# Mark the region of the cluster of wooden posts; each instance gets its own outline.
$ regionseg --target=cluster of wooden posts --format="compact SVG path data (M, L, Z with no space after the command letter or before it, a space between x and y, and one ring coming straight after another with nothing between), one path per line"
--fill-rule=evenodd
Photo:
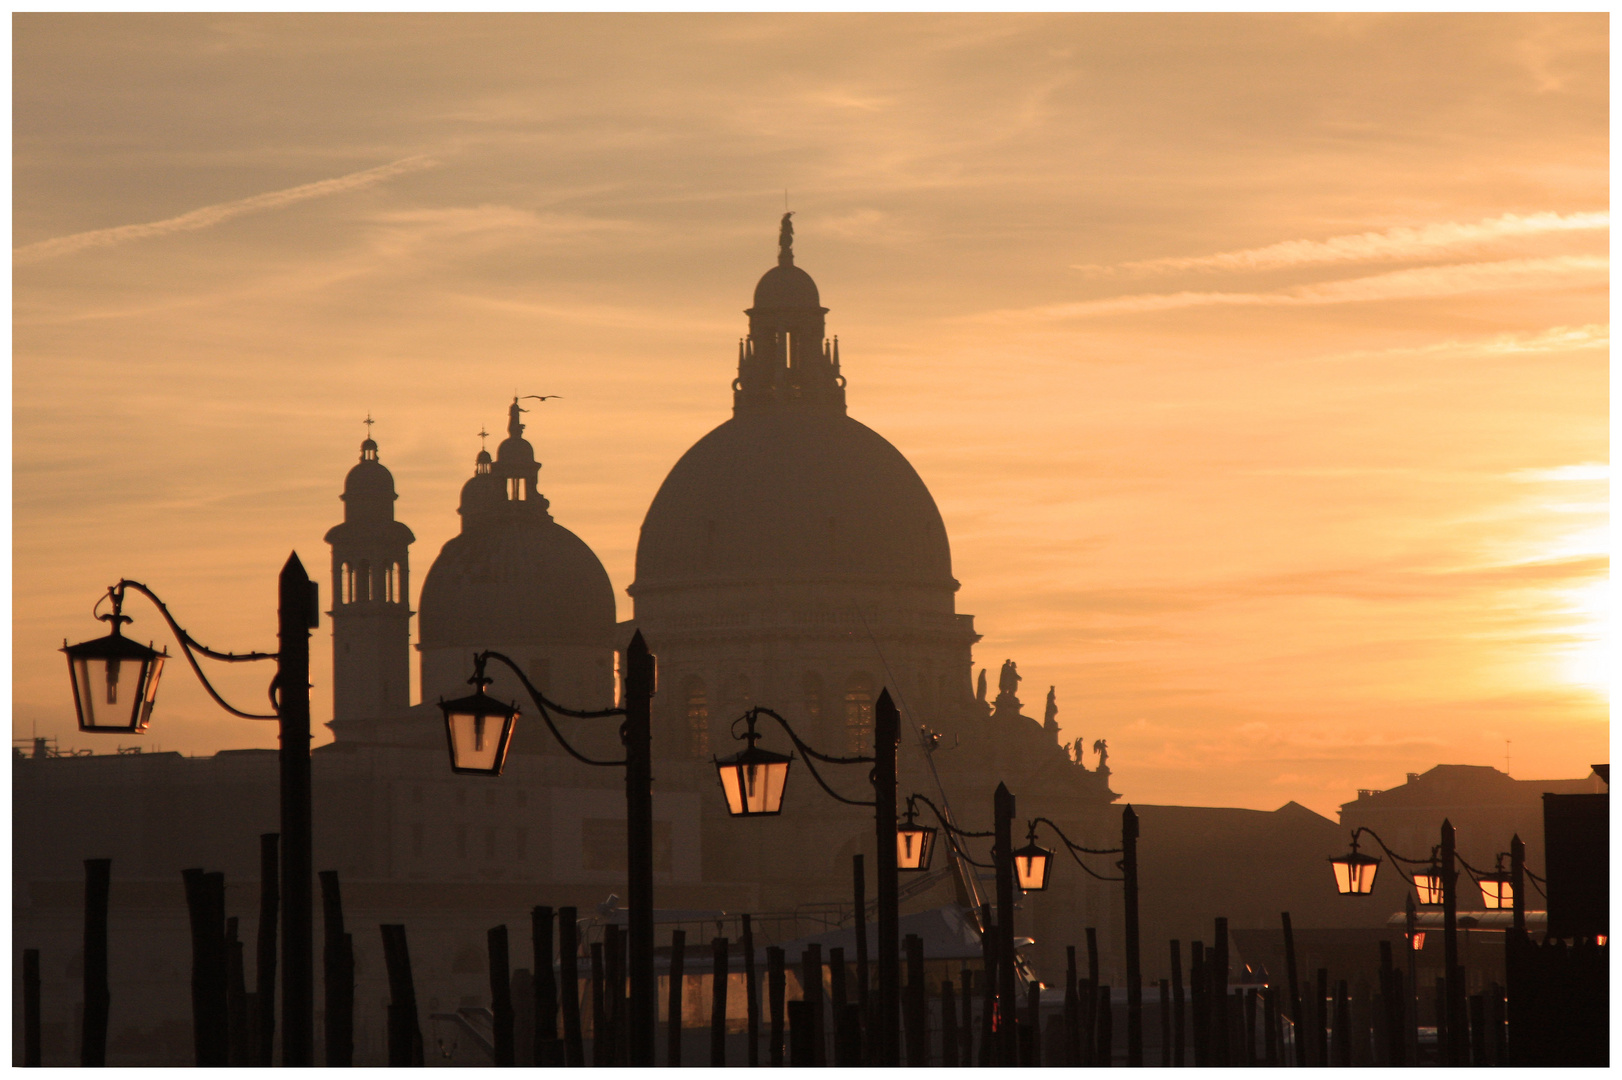
M1428 991L1394 963L1392 942L1380 941L1377 986L1332 979L1329 969L1298 973L1291 919L1284 913L1285 979L1231 986L1227 919L1216 918L1212 944L1190 943L1186 987L1181 942L1170 941L1170 979L1159 980L1159 1061L1162 1066L1323 1066L1506 1065L1562 1062L1572 1055L1571 1016L1593 1016L1576 1028L1583 1062L1605 1058L1606 961L1603 946L1537 945L1523 935L1507 943L1506 969L1519 994L1495 984L1450 1006L1445 979L1435 980L1435 1039L1420 1039L1419 995ZM1126 995L1125 1038L1119 1042L1111 987L1101 982L1096 929L1086 928L1086 972L1079 971L1076 946L1068 947L1062 1010L1044 1016L1041 986L1031 982L1012 1002L997 1000L998 934L981 934L981 964L929 985L921 939L906 935L901 1010L906 1066L1144 1064L1142 1006ZM669 952L665 1064L871 1065L874 1000L863 905L857 905L855 957L813 943L792 959L777 945L765 948L765 1014L762 1018L752 919L742 915L737 954L745 996L744 1061L728 1061L728 1003L735 944L722 936L710 940L709 1061L683 1060L687 946L685 930L673 930ZM507 926L488 929L491 1036L484 1046L497 1065L612 1066L628 1064L627 933L613 922L582 951L576 908L537 906L531 912L531 968L510 970ZM191 868L182 874L191 920L194 1039L197 1065L270 1065L272 1061L277 973L278 837L262 836L255 990L248 992L237 918L226 916L224 875ZM345 928L337 873L320 873L324 921L325 1064L353 1065L355 984L353 936ZM107 921L111 860L87 860L81 1065L105 1065L109 1007ZM389 986L387 1057L391 1067L424 1064L424 1043L404 925L380 926ZM39 953L29 948L23 955L24 1065L40 1065ZM789 965L795 964L800 1000L787 1000ZM983 926L992 922L989 905L979 910Z

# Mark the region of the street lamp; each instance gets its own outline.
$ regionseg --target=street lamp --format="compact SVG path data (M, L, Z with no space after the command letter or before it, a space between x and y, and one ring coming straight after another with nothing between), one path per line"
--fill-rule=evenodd
M1482 893L1484 907L1488 910L1499 910L1513 907L1514 897L1513 879L1510 872L1503 869L1501 854L1494 870L1476 875L1476 881Z
M123 578L107 590L113 612L95 617L113 624L110 635L62 648L68 659L79 729L86 732L144 733L149 726L166 652L159 652L123 637L121 627L132 620L121 612L126 593L132 589L147 597L164 617L188 663L212 699L226 712L244 719L279 722L280 876L283 1065L309 1066L314 1064L312 890L309 671L309 631L318 624L318 589L294 552L285 563L278 581L278 652L225 653L203 646L179 625L160 598L143 583ZM203 673L197 655L224 662L277 661L277 672L269 689L274 712L254 715L228 704Z
M1346 855L1330 859L1335 878L1337 890L1341 895L1369 895L1372 891L1381 859L1363 854L1358 851L1358 841L1354 833L1351 851Z
M572 710L547 700L512 659L490 649L475 655L474 695L439 704L445 716L451 767L455 773L500 776L519 713L515 705L504 705L484 693L486 663L495 660L508 667L525 687L552 736L575 759L592 766L624 766L627 807L627 885L630 1066L651 1068L655 1063L657 983L654 968L652 780L651 763L651 699L654 689L655 660L638 630L626 650L622 707L600 710ZM567 741L552 720L552 713L583 719L624 717L619 733L626 752L623 759L601 760L584 756Z
M937 830L932 827L915 824L915 797L908 797L906 820L897 826L896 840L898 869L902 871L927 871L930 867Z
M1414 872L1412 878L1417 894L1418 903L1423 906L1441 906L1443 902L1443 879L1439 863L1435 861L1436 857L1433 851L1433 862L1424 869Z
M756 723L761 715L775 719L805 760L813 778L826 793L841 804L874 808L877 852L879 978L875 1064L881 1067L899 1067L900 981L898 859L884 857L887 851L901 852L896 815L896 756L899 739L899 714L887 689L882 690L874 705L874 756L839 756L824 755L806 744L779 713L756 705L733 723L735 739L747 741L747 748L729 758L714 760L730 814L739 818L779 814L791 756L757 749ZM873 801L848 799L834 791L821 777L812 761L834 764L872 764ZM746 723L746 733L738 735L735 730L738 722Z
M1035 843L1035 829L1033 824L1030 830L1027 845L1015 850L1012 855L1017 882L1021 889L1027 891L1044 891L1047 887L1053 852L1041 847Z
M485 676L483 658L476 658L476 674L468 681L477 687L473 695L447 702L442 699L439 703L445 717L452 772L460 774L498 776L502 773L519 712L515 704L505 705L483 692L493 680Z
M718 771L730 816L774 816L780 814L789 768L794 756L761 749L756 745L759 737L752 720L744 737L749 742L745 749L725 759L711 758Z
M111 613L95 616L112 624L112 631L105 637L71 646L65 642L62 651L67 655L79 729L86 732L145 733L150 720L167 651L160 652L121 635L121 626L134 620L122 614L123 590L116 586L108 590L114 607Z

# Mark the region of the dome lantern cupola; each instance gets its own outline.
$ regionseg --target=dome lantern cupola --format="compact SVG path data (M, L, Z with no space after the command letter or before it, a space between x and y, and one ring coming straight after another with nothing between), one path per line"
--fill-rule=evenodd
M778 265L765 273L756 286L753 306L745 312L750 318L749 336L740 343L738 377L734 383L736 413L759 409L789 408L843 415L845 411L844 380L840 374L837 341L830 343L825 336L826 307L821 306L818 288L809 274L794 264L792 212L783 214L780 228Z

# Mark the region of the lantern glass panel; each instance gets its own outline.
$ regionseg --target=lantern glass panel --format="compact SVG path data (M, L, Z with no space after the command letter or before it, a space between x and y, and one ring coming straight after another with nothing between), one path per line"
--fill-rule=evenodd
M481 693L458 701L440 704L445 713L452 771L456 773L501 776L519 711Z
M936 835L935 828L903 822L897 829L897 868L902 871L924 871L929 869Z
M1514 899L1512 882L1507 874L1495 873L1481 876L1479 883L1483 898L1483 903L1486 910L1500 910L1513 908Z
M1354 851L1347 855L1330 860L1335 878L1337 890L1341 895L1368 895L1372 890L1380 860Z
M1415 872L1414 879L1418 904L1425 906L1440 906L1444 903L1442 877L1440 871L1434 870Z
M68 659L80 731L144 734L149 724L166 655L118 634L112 634L104 638L63 648Z
M1032 843L1014 852L1013 856L1014 866L1018 886L1025 891L1045 891L1053 853Z
M1426 936L1426 932L1417 930L1412 934L1412 947L1413 951L1422 951Z
M715 761L729 812L732 816L766 816L780 814L791 757L751 747L723 761Z

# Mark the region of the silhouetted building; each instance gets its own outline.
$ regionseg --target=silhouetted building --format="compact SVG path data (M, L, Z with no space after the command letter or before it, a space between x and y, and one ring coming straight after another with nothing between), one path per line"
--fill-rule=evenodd
M1508 852L1512 837L1518 834L1526 846L1527 865L1540 875L1544 868L1544 793L1602 793L1607 787L1595 772L1582 779L1518 780L1490 766L1439 765L1423 773L1408 773L1405 784L1384 790L1360 789L1357 799L1340 806L1340 820L1345 829L1371 828L1396 852L1415 859L1427 859L1433 846L1438 845L1442 820L1452 821L1459 855L1476 867L1491 869L1498 854Z
M948 804L963 828L989 829L994 787L1007 782L1022 820L1044 815L1086 847L1115 848L1122 822L1104 737L1059 744L1057 690L1050 690L1042 721L1024 714L1016 663L1004 660L989 702L985 669L972 685L973 616L956 612L949 537L927 486L897 448L846 413L846 380L815 281L795 264L786 217L777 264L758 281L733 383L733 413L677 461L648 508L637 550L633 618L616 624L612 586L597 555L552 516L517 397L495 457L481 449L460 497L461 527L425 574L419 602L420 702L409 703L410 529L394 518L395 484L369 437L343 485L344 521L326 533L333 559L334 741L313 753L315 866L338 871L357 953L357 1061L381 1061L386 988L376 923L405 923L423 1013L488 1003L482 935L499 922L512 927L519 956L531 904L576 905L588 916L612 893L625 895L625 804L621 769L586 767L557 746L516 680L495 664L493 694L517 701L523 714L503 778L452 775L437 700L465 695L475 651L505 653L555 702L592 710L615 700L616 654L640 628L659 662L654 735L654 879L660 908L822 916L850 897L852 855L876 856L871 811L830 800L797 763L780 818L728 818L710 757L731 752L733 723L752 703L772 706L813 746L837 756L871 751L874 700L888 686L903 713L899 788ZM71 1018L84 858L112 857L113 1064L189 1060L188 945L181 869L198 866L226 872L228 913L254 923L258 835L276 827L276 753L266 749L191 759L168 753L14 761L14 914L18 945L43 949L51 1063L65 1063ZM1276 811L1140 806L1144 976L1166 975L1165 937L1195 938L1216 914L1236 928L1269 926L1286 907L1301 926L1381 926L1389 908L1349 906L1332 892L1324 858L1343 849L1342 828L1292 803ZM1121 885L1089 876L1061 855L1050 890L1022 898L1019 927L1037 971L1063 969L1064 948L1097 927L1105 979L1123 979ZM906 913L987 899L989 872L951 865L942 844L934 871L904 878ZM589 757L619 758L618 721L558 720L561 731ZM867 767L825 767L828 782L854 800L871 798ZM821 927L762 922L759 946ZM1100 857L1092 869L1114 878L1114 859ZM767 745L787 746L768 723Z

